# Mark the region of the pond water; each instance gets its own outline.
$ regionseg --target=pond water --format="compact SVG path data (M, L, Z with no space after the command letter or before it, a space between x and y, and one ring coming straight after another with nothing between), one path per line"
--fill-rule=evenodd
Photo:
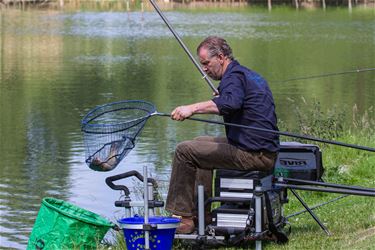
M114 207L114 201L120 197L120 193L109 188L104 181L106 177L132 170L142 171L142 166L147 166L152 174L163 186L167 187L173 150L178 142L200 135L223 135L223 127L188 121L180 123L161 117L153 117L148 121L135 147L116 169L106 173L93 171L86 166L80 121L87 112L97 105L122 100L144 100L154 103L160 112L169 112L176 106L211 99L211 91L157 14L152 11L141 12L76 10L25 10L3 9L0 14L0 248L24 249L43 197L53 197L62 199L104 216L113 221L123 216L123 210ZM286 8L275 8L270 13L267 9L244 7L221 10L206 8L202 10L181 9L169 11L165 13L192 53L201 40L208 35L219 35L225 37L232 46L236 58L243 64L262 74L268 80L276 102L278 118L293 128L297 120L291 109L296 107L309 108L316 100L320 103L323 110L337 106L350 113L354 104L363 112L375 104L375 71L370 71L290 81L285 80L375 67L375 14L373 10L355 9L350 13L347 9L307 10L297 10ZM130 179L125 185L138 186L137 181Z

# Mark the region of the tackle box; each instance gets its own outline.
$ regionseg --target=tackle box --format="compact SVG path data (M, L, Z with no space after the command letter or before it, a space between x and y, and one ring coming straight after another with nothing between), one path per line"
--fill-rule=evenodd
M322 154L319 147L315 145L309 144L304 144L296 142L282 142L280 146L280 150L276 161L275 166L274 174L276 177L281 176L289 178L300 179L305 180L316 181L320 181L324 171L322 161Z

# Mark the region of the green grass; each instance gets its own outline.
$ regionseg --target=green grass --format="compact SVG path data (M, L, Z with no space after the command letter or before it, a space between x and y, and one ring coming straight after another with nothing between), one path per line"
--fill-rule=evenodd
M327 236L314 220L307 214L302 215L289 219L292 226L292 232L289 238L290 240L288 244L284 246L280 246L275 244L268 244L265 249L365 249L369 249L375 245L375 217L374 210L375 202L374 198L355 197L349 196L337 202L315 210L317 215L333 235ZM311 194L306 200L308 203L313 204L327 198L327 196L317 197ZM291 200L291 205L285 210L294 210L296 207L296 202Z
M352 195L314 210L316 214L332 234L328 237L310 215L306 213L290 218L289 222L292 226L292 232L289 238L289 243L285 245L279 245L272 243L265 244L263 249L375 249L375 197L364 197ZM299 124L301 131L308 130L315 136L324 136L328 139L375 148L374 120L370 118L372 114L372 107L363 116L359 117L354 106L351 127L338 126L345 118L342 112L333 112L329 111L325 115L320 109L318 103L311 112L300 116ZM375 153L330 145L320 145L323 152L323 162L325 170L323 178L326 182L375 188ZM310 207L339 196L338 194L331 194L303 191L298 191ZM284 206L286 216L303 209L299 202L289 193L290 202ZM326 131L334 127L335 131ZM314 117L314 121L308 118Z

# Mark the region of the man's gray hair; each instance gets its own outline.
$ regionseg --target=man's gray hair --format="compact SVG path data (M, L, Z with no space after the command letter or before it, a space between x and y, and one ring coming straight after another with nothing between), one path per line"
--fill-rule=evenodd
M216 56L220 54L222 54L228 58L228 59L232 60L234 59L231 48L228 44L226 40L220 37L214 36L210 36L201 42L197 48L197 53L198 55L201 48L206 48L210 57Z

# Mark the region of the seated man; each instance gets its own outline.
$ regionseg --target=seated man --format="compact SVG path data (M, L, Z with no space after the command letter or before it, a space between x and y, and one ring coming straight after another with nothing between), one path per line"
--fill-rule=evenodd
M226 137L212 137L206 136L183 142L177 145L174 156L170 184L166 204L166 209L173 214L182 217L177 233L192 233L195 228L194 222L196 193L195 189L197 184L203 184L205 188L205 193L210 194L212 179L212 171L217 168L241 170L248 170L269 171L273 168L279 148L279 137L275 134L230 126L226 126ZM218 88L219 94L211 100L178 107L173 110L171 114L172 119L181 121L195 114L217 114L223 116L225 122L272 130L278 130L273 97L266 80L255 72L239 64L233 57L231 48L223 38L217 37L208 37L197 47L197 53L203 69L209 77L215 80L221 80Z

